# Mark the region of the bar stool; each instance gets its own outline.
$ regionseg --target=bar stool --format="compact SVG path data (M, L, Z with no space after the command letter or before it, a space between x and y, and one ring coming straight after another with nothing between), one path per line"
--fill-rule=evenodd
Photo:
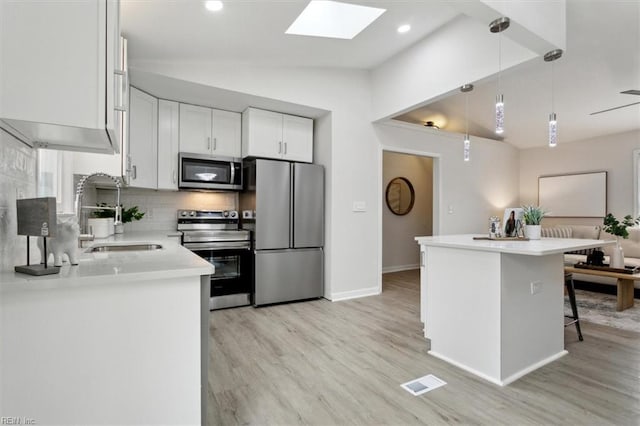
M565 317L572 320L566 323L565 322L565 327L570 325L575 324L579 340L579 341L583 341L583 338L580 327L580 322L576 302L574 284L573 279L571 273L565 273L565 286L568 293L573 316L565 315Z

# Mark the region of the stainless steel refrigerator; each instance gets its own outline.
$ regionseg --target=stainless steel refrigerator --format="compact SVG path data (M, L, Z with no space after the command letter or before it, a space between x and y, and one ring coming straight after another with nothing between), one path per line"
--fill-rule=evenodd
M244 162L244 189L240 196L240 206L243 213L242 227L252 231L254 255L254 306L276 303L322 297L324 282L323 254L324 234L324 168L318 165L271 160L256 159Z

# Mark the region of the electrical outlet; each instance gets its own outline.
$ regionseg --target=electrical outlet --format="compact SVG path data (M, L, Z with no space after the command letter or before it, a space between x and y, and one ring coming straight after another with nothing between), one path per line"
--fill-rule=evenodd
M454 207L453 205L449 205L448 208L448 214L453 214L454 212Z
M542 282L540 281L532 281L531 284L531 294L534 295L540 293L542 290Z

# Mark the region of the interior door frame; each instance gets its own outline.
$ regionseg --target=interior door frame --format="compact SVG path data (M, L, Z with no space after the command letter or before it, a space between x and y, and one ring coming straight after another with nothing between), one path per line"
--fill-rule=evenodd
M433 188L432 225L432 235L440 235L440 209L442 192L441 189L441 176L440 167L441 154L432 152L407 149L399 147L380 144L378 152L378 175L379 179L378 190L378 206L382 206L378 209L378 271L377 293L381 295L382 289L383 247L383 230L382 232L383 220L384 192L383 171L383 155L385 151L389 152L412 155L423 157L430 157L433 161ZM416 241L416 250L419 250L419 246Z

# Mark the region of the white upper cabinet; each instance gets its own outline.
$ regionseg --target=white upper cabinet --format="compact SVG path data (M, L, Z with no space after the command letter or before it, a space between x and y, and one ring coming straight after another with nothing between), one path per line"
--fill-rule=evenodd
M158 185L158 99L141 91L131 87L130 92L129 135L129 152L131 169L129 183L130 187L157 189Z
M232 157L240 157L241 151L241 115L238 113L213 109L204 107L186 104L180 104L180 151L183 152Z
M313 120L301 117L288 115L283 115L283 158L291 161L308 162L313 162Z
M212 114L210 108L203 107L186 104L180 104L179 108L180 114L180 124L179 128L180 150L183 152L206 154L210 154L212 143L211 131L212 121Z
M299 117L252 108L248 108L243 114L242 149L242 157L256 157L282 159L292 161L307 162L311 163L313 159L313 119Z
M224 156L237 158L241 157L241 113L213 109L212 112L212 121L213 125L212 130L213 139L212 150L212 154L219 156Z
M114 153L120 151L118 110L124 109L126 78L120 67L119 2L115 0L89 0L85 1L0 1L0 103L0 126L32 146L92 152Z
M165 100L159 100L158 109L158 176L157 189L178 190L178 164L179 142L179 103Z

